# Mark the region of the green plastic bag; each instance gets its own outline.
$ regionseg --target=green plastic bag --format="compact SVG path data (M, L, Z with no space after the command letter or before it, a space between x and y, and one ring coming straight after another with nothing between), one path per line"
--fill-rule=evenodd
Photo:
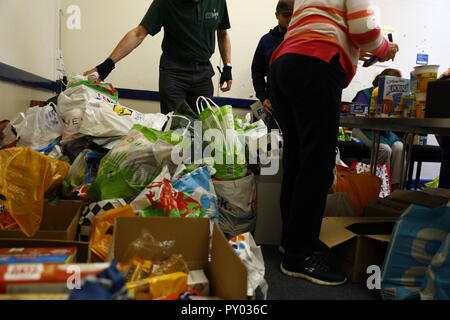
M92 200L97 201L122 198L136 197L154 178L158 168L163 162L171 160L171 154L174 147L182 141L182 137L170 131L164 132L159 131L139 125L135 125L132 129L101 161L96 179L88 191L88 197Z

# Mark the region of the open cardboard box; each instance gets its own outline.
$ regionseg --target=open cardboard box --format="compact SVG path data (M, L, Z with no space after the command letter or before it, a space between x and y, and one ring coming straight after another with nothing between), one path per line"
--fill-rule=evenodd
M76 236L79 218L80 216L83 203L82 201L67 200L61 200L55 205L51 205L46 201L44 206L43 219L39 231L32 237L29 239L48 239L73 241ZM20 230L0 230L0 239L3 238L14 239L29 238Z
M171 254L182 254L188 265L190 270L196 270L203 269L210 283L210 295L227 300L247 300L247 271L245 266L229 244L218 225L214 224L213 229L211 262L208 261L210 226L209 219L178 218L118 217L115 222L112 250L112 257L123 263L129 245L140 236L142 230L147 229L157 241L175 240L175 244Z
M450 190L444 189L431 189L424 192L420 191L397 190L387 197L383 199L376 199L365 208L364 216L369 217L399 217L407 210L410 205L417 205L429 208L436 208L447 205L450 199Z
M331 250L331 261L335 268L346 274L347 278L354 283L364 282L368 276L366 272L368 266L374 265L382 267L395 223L395 219L389 218L366 218L362 217L354 218L333 218L323 218L320 240L326 244Z

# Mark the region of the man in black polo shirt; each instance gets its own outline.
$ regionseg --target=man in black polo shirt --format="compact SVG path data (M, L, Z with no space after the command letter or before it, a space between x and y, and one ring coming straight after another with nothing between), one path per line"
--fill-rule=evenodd
M215 50L215 36L217 32L218 45L224 65L220 81L222 92L230 91L232 85L231 64L231 44L229 35L227 31L230 27L226 0L154 0L139 26L131 30L119 43L111 55L101 64L92 70L85 72L85 76L98 71L100 80L104 80L115 67L116 63L125 57L141 44L148 34L154 36L164 27L164 37L162 45L163 52L160 62L160 70L159 89L161 97L161 112L165 114L175 109L179 104L185 100L193 107L198 96L212 97L214 89L212 81L214 74L214 69L209 61Z

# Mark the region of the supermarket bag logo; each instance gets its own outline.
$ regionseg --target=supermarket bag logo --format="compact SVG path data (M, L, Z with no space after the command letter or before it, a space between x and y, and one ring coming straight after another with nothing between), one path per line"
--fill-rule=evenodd
M120 116L131 116L133 112L131 110L121 106L117 105L113 107L113 109L115 113Z
M69 30L81 30L81 8L77 5L71 5L67 8L66 12L69 16L66 21L66 25Z

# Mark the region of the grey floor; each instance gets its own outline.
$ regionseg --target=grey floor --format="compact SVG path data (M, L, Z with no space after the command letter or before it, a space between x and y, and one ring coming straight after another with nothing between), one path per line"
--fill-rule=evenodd
M279 267L281 256L277 246L262 246L262 250L265 262L266 273L265 278L269 285L268 300L379 300L380 298L378 291L370 291L361 284L356 284L348 283L342 286L336 287L319 286L304 280L286 276L279 271Z

